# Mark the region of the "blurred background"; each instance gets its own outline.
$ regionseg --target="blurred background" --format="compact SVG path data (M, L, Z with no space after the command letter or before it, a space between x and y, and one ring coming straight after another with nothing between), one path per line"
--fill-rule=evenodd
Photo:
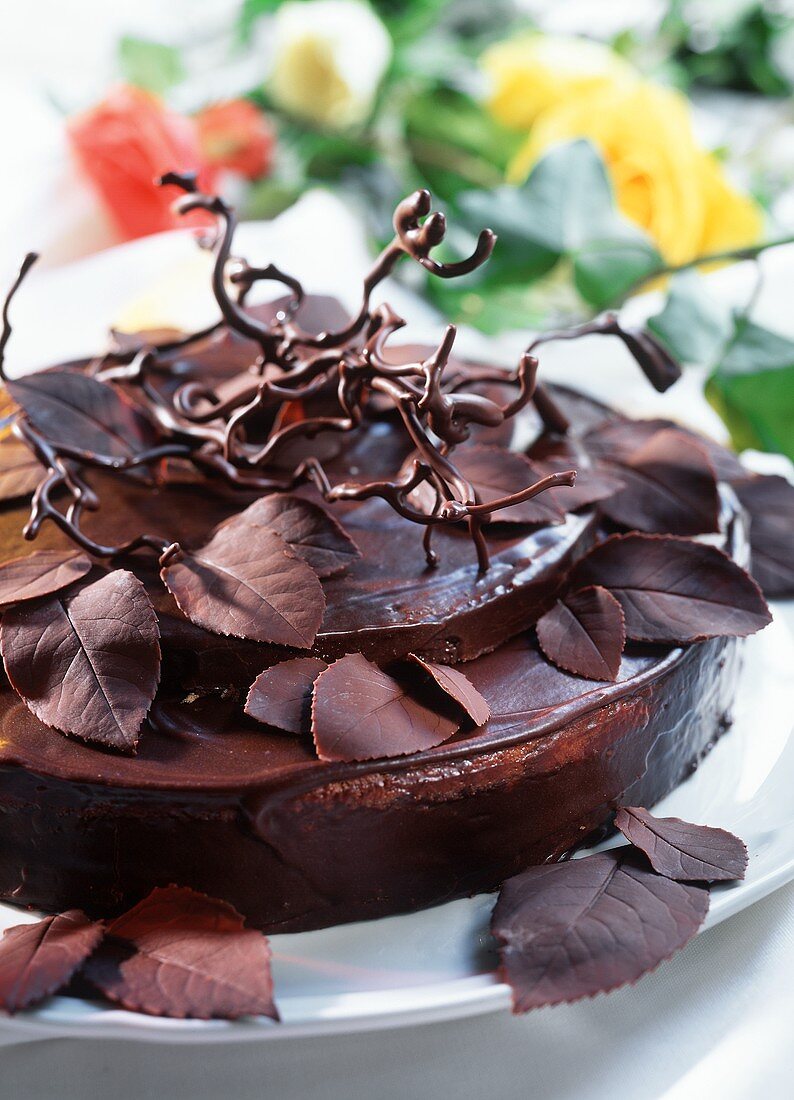
M785 325L760 324L754 312L763 272L756 258L794 237L794 0L369 0L139 0L128 2L40 0L34 5L5 6L0 21L0 96L4 162L0 185L3 273L32 246L52 265L176 226L169 192L152 188L152 178L170 168L198 170L201 183L234 199L243 219L274 219L312 188L323 187L363 219L372 251L388 239L395 201L418 186L428 186L450 221L449 252L466 253L481 226L491 225L501 238L491 262L476 274L449 284L410 270L411 286L445 315L489 334L577 322L651 288L665 295L650 327L678 358L706 368L706 395L725 421L737 446L794 454L794 344ZM708 272L738 260L758 267L737 301L711 294Z

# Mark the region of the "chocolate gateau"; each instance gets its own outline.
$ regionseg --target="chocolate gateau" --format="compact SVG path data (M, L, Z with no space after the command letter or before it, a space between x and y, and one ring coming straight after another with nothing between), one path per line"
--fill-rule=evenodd
M729 452L666 421L633 421L579 393L538 383L536 353L546 339L594 332L622 340L658 390L674 383L678 368L647 330L626 330L614 316L535 340L515 371L455 359L452 327L435 349L393 340L403 320L370 298L405 254L439 278L464 273L488 258L494 238L484 231L470 260L444 265L429 256L445 232L424 191L408 198L395 214L395 236L367 278L361 311L352 318L332 299L308 297L289 275L232 258L233 214L219 198L197 194L190 177L168 176L184 211L200 207L216 216L214 289L224 319L202 333L114 334L109 350L97 358L6 381L15 430L1 442L0 637L6 674L0 692L0 896L19 905L108 917L171 883L224 900L260 930L295 931L407 911L494 888L530 866L560 860L607 826L621 806L651 806L687 777L730 725L741 639L770 620L761 592L748 574L747 500L753 500L752 480ZM268 279L289 292L266 307L245 304L250 287ZM2 348L11 334L7 302Z

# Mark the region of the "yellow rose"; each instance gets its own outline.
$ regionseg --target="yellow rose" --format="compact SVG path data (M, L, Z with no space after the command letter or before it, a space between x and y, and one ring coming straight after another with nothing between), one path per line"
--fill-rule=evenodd
M602 87L586 97L572 97L542 113L508 170L511 181L520 183L552 144L584 137L591 140L605 160L614 188L619 209L648 232L668 264L684 263L707 252L743 246L759 240L763 221L757 204L731 187L721 165L695 142L687 101L675 91L641 81L628 85L621 81L609 87Z
M630 84L638 80L635 70L607 47L581 38L566 38L532 33L499 43L489 48L481 57L481 65L490 81L489 108L495 119L506 126L518 129L528 129L540 113L569 98L588 98L594 91L620 83Z
M704 154L701 159L701 184L706 198L705 207L705 220L700 250L700 255L732 249L755 243L761 238L763 230L763 216L760 207L751 197L736 190L730 182L723 167L713 155Z

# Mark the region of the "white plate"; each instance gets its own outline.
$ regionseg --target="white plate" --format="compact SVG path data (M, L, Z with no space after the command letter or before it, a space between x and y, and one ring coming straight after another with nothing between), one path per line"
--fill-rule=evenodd
M495 978L495 957L487 928L494 895L483 895L414 914L309 933L273 937L275 987L282 1024L261 1020L222 1022L163 1020L70 998L55 997L36 1010L0 1020L0 1044L53 1036L114 1037L167 1042L280 1039L297 1035L377 1029L477 1014L508 1007L510 991ZM745 668L739 687L735 723L695 775L659 805L658 812L731 829L747 842L751 857L745 882L714 887L707 927L717 923L794 878L794 737L792 733L791 677L794 666L794 606L778 604L774 624L747 643ZM168 234L140 241L38 277L14 305L15 334L10 349L10 374L64 355L89 354L143 280L181 265L181 277L190 269L191 243L181 234ZM329 219L329 196L310 196L274 225L245 225L245 244L289 267L297 236L319 234L322 254L336 261L342 243L350 256L352 225L338 206ZM597 344L599 371L589 371L592 390L630 402L636 415L657 415L650 389L630 373L613 379L614 353ZM708 410L692 375L675 388L687 391L665 407L708 428ZM6 905L0 905L0 929L37 918ZM44 298L62 305L57 326L36 323ZM317 243L303 253L312 257L315 280L308 285L317 292L332 281L317 275ZM559 344L553 373L565 379L569 353ZM354 291L337 283L334 289L352 301ZM190 300L182 283L177 310ZM200 324L204 318L181 315L175 320ZM193 271L203 281L207 270L199 263ZM599 386L592 379L604 366ZM365 252L352 246L362 264Z

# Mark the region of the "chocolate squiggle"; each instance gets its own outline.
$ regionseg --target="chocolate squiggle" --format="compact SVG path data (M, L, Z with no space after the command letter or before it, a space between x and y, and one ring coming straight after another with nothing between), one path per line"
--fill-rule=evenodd
M92 466L120 472L149 467L167 456L184 459L206 477L219 478L235 488L264 493L289 490L310 481L327 502L381 497L402 517L425 527L424 550L430 565L438 561L431 545L433 530L440 525L465 524L475 547L480 570L488 569L489 557L483 527L491 515L557 486L574 484L575 470L550 475L508 496L485 502L455 464L454 449L468 439L472 425L495 428L532 401L549 430L565 432L569 424L548 393L537 385L537 362L530 350L546 340L597 331L621 335L639 359L652 357L654 350L639 346L644 334L631 334L635 348L613 317L572 332L539 337L511 372L493 368L470 372L447 371L457 332L451 324L431 356L398 366L387 360L387 341L406 323L385 304L372 306L373 292L404 256L418 263L437 278L452 278L472 271L490 256L496 236L484 229L471 256L455 263L441 263L430 255L447 233L443 214L432 211L429 193L421 189L399 203L394 216L394 237L377 258L364 281L362 301L357 313L340 329L315 335L303 330L296 319L305 292L298 281L272 264L256 268L232 254L236 220L233 209L218 196L199 193L194 176L169 173L158 182L183 190L174 207L181 214L200 208L216 217L216 231L199 243L215 253L211 284L225 325L257 346L259 355L239 377L243 383L232 397L222 397L209 386L192 381L163 388L158 382L175 375L166 353L212 334L216 326L125 355L113 353L90 370L99 382L131 392L159 438L157 444L122 460L48 439L21 409L15 429L48 471L34 495L25 537L34 538L45 519L54 522L78 544L100 558L146 548L171 557L179 550L168 537L144 534L123 545L105 546L89 538L81 529L82 512L100 507L82 472ZM393 479L332 484L317 457L309 456L284 475L272 476L273 461L290 442L329 432L349 433L359 427L373 398L392 405L416 451L413 460ZM271 322L265 323L245 308L246 299L254 284L272 280L286 287L291 298ZM28 256L5 302L0 343L0 375L3 379L2 354L10 336L9 305L34 258ZM485 380L513 389L513 396L501 403L470 389ZM432 506L419 508L410 499L420 485L431 490ZM321 394L329 407L321 416L307 413L307 402ZM270 424L264 439L255 439L252 427Z

